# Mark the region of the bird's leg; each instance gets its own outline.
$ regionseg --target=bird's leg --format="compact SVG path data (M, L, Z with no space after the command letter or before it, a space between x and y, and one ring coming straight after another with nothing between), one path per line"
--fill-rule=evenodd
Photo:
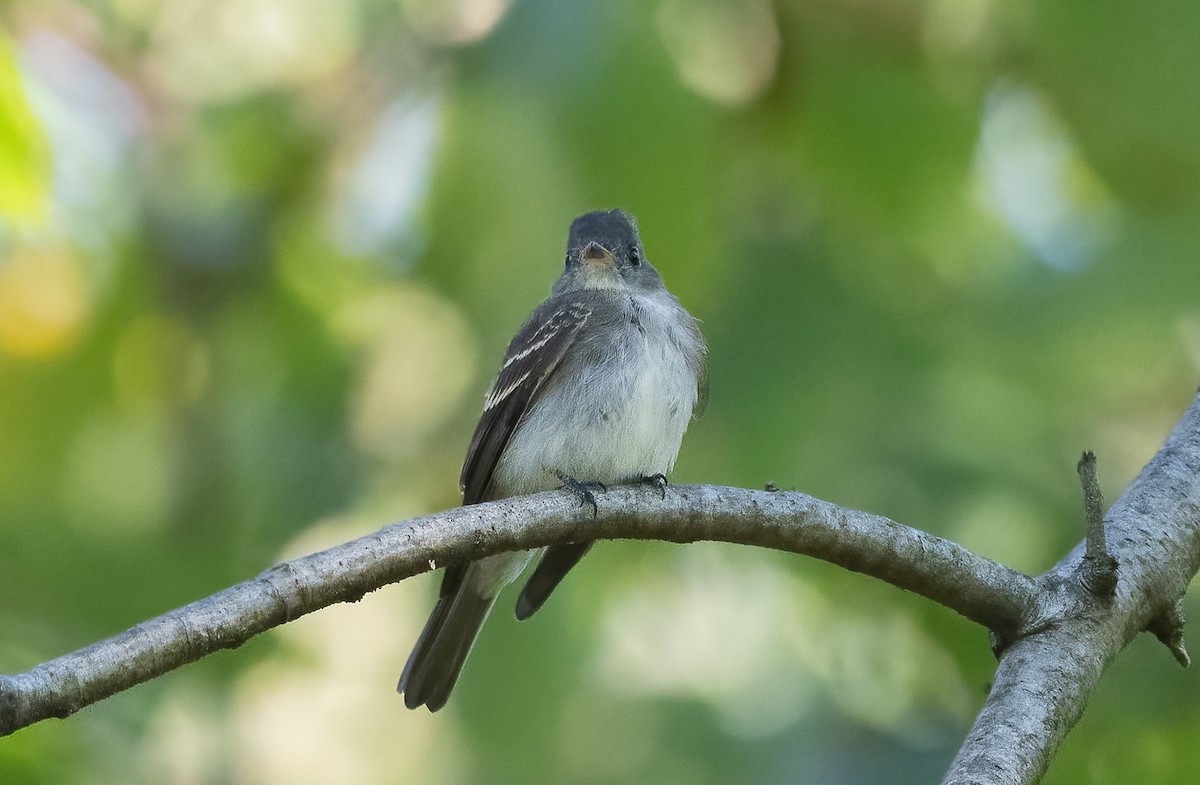
M607 492L607 487L599 481L580 481L561 471L555 471L556 476L563 484L562 488L569 490L579 498L580 502L579 506L590 505L593 511L594 518L598 510L593 491Z
M665 500L666 490L668 483L664 474L660 473L641 477L641 482L659 491L661 498Z

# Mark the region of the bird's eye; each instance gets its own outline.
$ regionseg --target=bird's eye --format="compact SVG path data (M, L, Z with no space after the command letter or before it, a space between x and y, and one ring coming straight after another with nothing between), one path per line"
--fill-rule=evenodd
M641 262L640 250L636 246L631 249L630 254L630 262L632 266L639 266Z
M569 253L565 255L564 266L569 268L570 264L571 258Z

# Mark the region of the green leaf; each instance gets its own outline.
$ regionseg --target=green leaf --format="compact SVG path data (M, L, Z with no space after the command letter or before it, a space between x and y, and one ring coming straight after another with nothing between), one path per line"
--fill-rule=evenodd
M35 225L45 221L48 211L48 196L51 173L49 146L27 100L10 38L0 32L0 217L17 226Z

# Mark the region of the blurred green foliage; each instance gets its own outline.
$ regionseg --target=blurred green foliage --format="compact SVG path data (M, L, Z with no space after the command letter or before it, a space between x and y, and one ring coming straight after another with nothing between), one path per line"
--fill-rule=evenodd
M1030 573L1046 569L1082 535L1082 511L1073 464L1085 447L1098 452L1104 489L1114 499L1154 452L1193 394L1200 357L1200 66L1197 5L972 0L556 2L495 0L86 2L17 0L0 8L0 550L0 671L19 671L252 575L273 562L458 502L455 480L483 391L508 338L556 277L570 219L586 210L621 205L639 216L649 257L704 328L711 345L711 404L686 438L674 481L794 488L921 527ZM604 543L535 620L519 626L503 611L488 626L449 708L435 716L404 711L392 685L428 610L434 576L320 613L84 711L0 741L0 783L928 782L941 775L982 700L994 665L983 632L941 608L826 564L728 547ZM1139 640L1119 659L1049 773L1047 783L1178 783L1200 778L1191 740L1200 732L1200 686L1150 640Z
M20 75L9 38L0 32L0 170L4 177L3 186L0 190L0 213L8 223L20 224L36 221L44 217L47 193L48 153L42 136L23 93Z

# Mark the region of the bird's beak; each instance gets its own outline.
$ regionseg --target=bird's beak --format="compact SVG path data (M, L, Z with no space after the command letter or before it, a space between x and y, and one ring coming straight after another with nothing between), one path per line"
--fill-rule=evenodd
M614 258L612 252L595 241L590 241L583 250L580 257L583 261L591 263L599 263L612 264Z

